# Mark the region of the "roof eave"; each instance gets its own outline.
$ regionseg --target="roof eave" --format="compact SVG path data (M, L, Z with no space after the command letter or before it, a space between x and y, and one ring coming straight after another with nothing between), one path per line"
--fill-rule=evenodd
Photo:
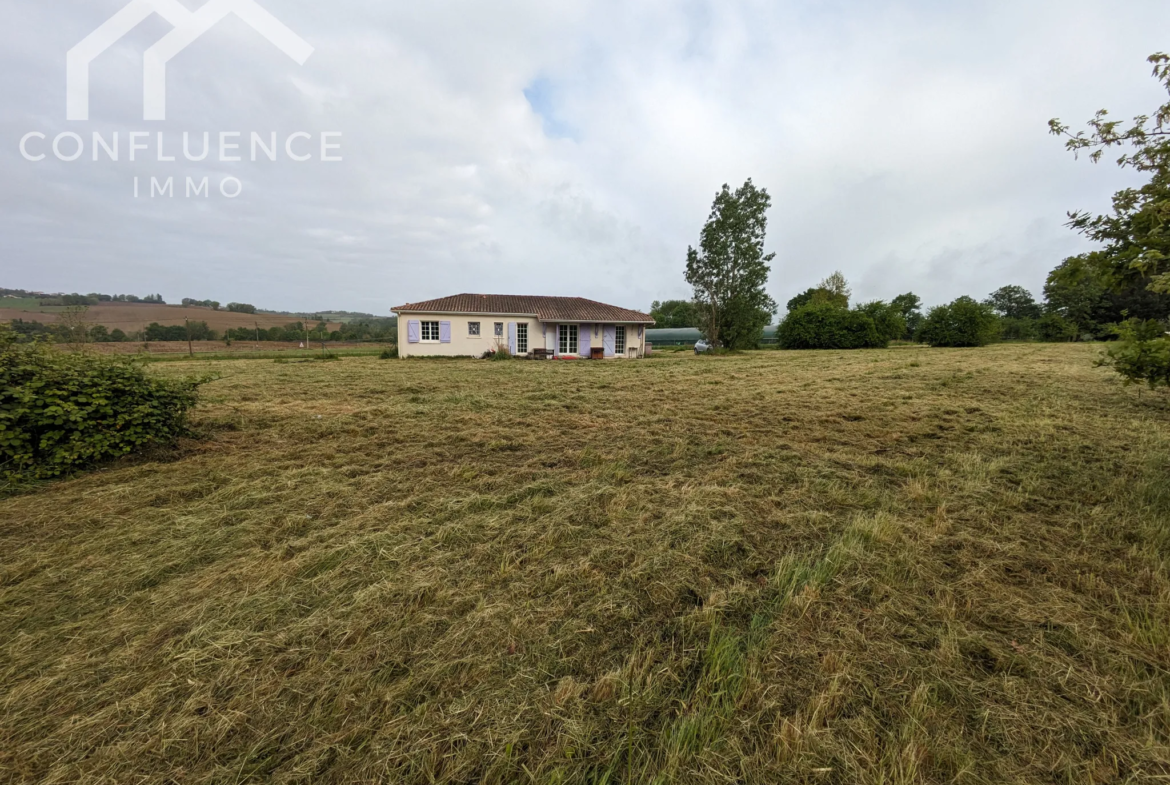
M464 311L438 310L422 308L395 308L390 311L395 314L404 313L413 313L443 315L474 316L498 316L532 318L540 319L537 315L532 313L512 313L492 311Z
M543 323L555 322L559 323L568 322L593 323L606 322L613 323L646 324L652 325L656 323L654 319L613 318L580 318L558 317L543 317L537 314L529 313L512 313L489 311L480 312L406 308L390 308L390 312L397 315L407 313L429 314L459 316L493 316L531 318Z

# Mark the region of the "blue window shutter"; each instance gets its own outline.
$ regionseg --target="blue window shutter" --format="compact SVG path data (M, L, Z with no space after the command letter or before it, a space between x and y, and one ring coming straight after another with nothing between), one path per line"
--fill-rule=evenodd
M592 325L588 324L580 324L578 332L578 341L579 355L583 357L589 357L590 353L592 330Z
M513 355L517 353L517 322L508 322L508 344L509 352Z
M439 339L441 343L451 343L451 321L440 321L439 326Z
M420 320L409 320L407 323L407 339L409 343L418 343L420 340Z
M616 325L608 325L603 328L603 344L605 356L610 357L614 357L616 350Z

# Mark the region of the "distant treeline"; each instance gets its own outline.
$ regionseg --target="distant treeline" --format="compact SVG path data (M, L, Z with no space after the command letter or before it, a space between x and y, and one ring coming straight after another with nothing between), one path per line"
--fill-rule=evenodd
M182 307L202 307L217 311L224 309L235 313L281 315L310 322L375 322L386 319L373 314L340 310L336 311L292 312L263 309L249 303L228 302L225 307L220 300L189 298L181 299ZM8 296L26 299L36 299L41 306L89 306L104 303L122 303L167 304L159 293L142 297L130 294L76 293L67 294L33 291L0 287L0 297Z
M221 302L207 299L203 300L199 300L191 298L183 298L181 302L182 306L187 307L204 307L218 311L221 307ZM227 304L226 310L230 312L251 314L255 314L259 311L253 304L232 302Z
M267 328L235 328L220 332L209 327L206 321L192 321L185 325L161 325L155 321L142 330L136 330L129 333L117 328L110 330L103 325L44 323L20 319L12 320L11 325L21 342L26 342L40 339L63 343L148 342L191 341L263 341L268 342L319 341L342 342L397 342L397 319L393 318L373 319L340 325L339 329L330 330L325 322L309 325L303 322Z
M301 320L314 322L321 321L348 323L353 322L376 320L386 318L365 312L356 312L341 310L325 310L310 312L280 312L263 309L259 309L258 314L287 315Z
M102 303L131 303L154 304L167 304L160 294L147 295L143 297L131 294L110 294L93 293L85 294L73 293L71 294L49 295L34 294L30 296L39 297L40 306L81 306L96 305Z
M942 345L980 345L997 340L1040 341L1114 340L1131 321L1162 323L1170 327L1170 295L1152 292L1141 282L1117 285L1076 256L1056 268L1048 277L1042 302L1037 302L1031 292L1017 285L1002 286L981 301L966 296L922 312L921 299L910 291L888 302L874 301L850 306L850 287L840 273L835 273L820 284L790 299L776 335L781 346L789 348L854 348L883 346L892 340L905 340ZM658 328L700 327L697 309L690 300L655 301L650 310Z

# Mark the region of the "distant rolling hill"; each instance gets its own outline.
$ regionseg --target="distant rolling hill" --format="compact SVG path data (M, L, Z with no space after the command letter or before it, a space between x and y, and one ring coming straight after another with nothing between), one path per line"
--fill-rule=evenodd
M163 325L182 325L185 319L206 322L210 328L220 332L233 328L257 326L267 328L303 321L312 324L317 322L296 315L280 313L266 313L246 314L195 306L167 305L144 303L103 303L88 306L86 321L92 324L100 324L111 330L118 328L128 333L142 329L154 322ZM20 319L48 324L58 321L58 314L66 309L59 306L41 306L35 298L0 297L0 322ZM340 328L340 320L330 320L328 329L333 330Z
M282 314L289 317L294 321L300 320L307 321L325 320L332 324L337 322L348 323L381 319L393 318L390 314L378 315L361 312L339 311L315 311L311 313L298 313L261 310L257 312L272 315Z

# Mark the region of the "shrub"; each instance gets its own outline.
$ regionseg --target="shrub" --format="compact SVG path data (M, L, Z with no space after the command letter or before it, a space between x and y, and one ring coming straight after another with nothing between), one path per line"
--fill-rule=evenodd
M888 341L879 334L873 319L862 311L845 309L828 302L811 301L789 313L781 323L777 331L778 343L784 349L845 349L885 347Z
M1119 340L1104 351L1096 364L1100 366L1111 367L1122 376L1124 385L1144 383L1152 390L1160 386L1170 387L1170 337L1166 337L1164 326L1153 320L1146 322L1132 319L1118 327Z
M951 303L932 308L927 315L919 332L918 339L932 346L955 347L968 347L983 346L998 339L1000 335L999 319L988 305L982 304L967 296L961 296Z
M186 414L197 402L197 387L205 380L172 381L151 377L134 360L91 354L68 354L56 351L44 344L17 345L10 329L0 326L0 471L8 478L46 478L139 450L149 445L170 443L185 432Z
M509 347L505 344L499 344L495 350L490 350L483 355L485 359L496 361L504 361L513 359L513 356L510 351Z
M399 355L397 346L386 348L379 354L379 359L397 359Z

